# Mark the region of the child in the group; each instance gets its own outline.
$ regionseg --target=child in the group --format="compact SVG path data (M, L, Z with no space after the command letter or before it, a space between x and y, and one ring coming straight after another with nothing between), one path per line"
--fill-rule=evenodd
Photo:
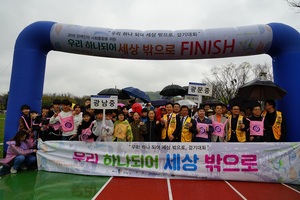
M53 115L58 114L61 112L61 100L57 99L54 99L52 103L52 109L51 107L48 113L49 123L49 124L47 132L45 134L45 140L61 140L61 133L60 126L61 126L59 121L57 121L53 124L50 124L50 119Z
M82 108L79 104L75 104L73 107L73 110L74 120L77 127L79 126L83 119L83 115Z
M48 115L49 111L49 107L47 106L43 106L41 111L41 115L37 116L36 120L35 120L37 124L38 122L39 127L38 138L40 138L44 141L46 140L46 136L49 134L49 121L50 117Z
M19 130L12 140L7 142L8 146L7 153L5 158L0 160L0 163L4 164L7 168L7 166L11 167L10 170L11 173L16 173L20 166L24 171L28 167L36 163L36 157L34 153L38 152L35 148L35 143L32 143L30 140L26 139L27 135L26 131L20 130Z
M111 115L112 113L108 111L107 116L106 114L105 119L104 121L103 110L96 110L96 120L94 121L93 134L98 138L95 140L100 141L105 141L109 142L113 141L113 135L112 137L114 130L114 125L111 119Z
M25 131L27 133L27 137L28 139L30 135L31 137L33 133L32 132L32 119L30 115L30 107L27 105L25 104L21 106L21 109L22 115L19 121L19 130Z
M121 111L118 115L118 119L114 124L114 129L113 140L119 142L132 142L133 140L133 135L130 124L129 123L126 119L125 121L125 114L122 112Z
M35 141L37 140L39 131L40 131L39 120L38 118L39 114L37 111L32 111L31 110L30 115L32 122L32 137L29 137L29 139Z
M148 121L148 108L144 108L142 109L141 120L144 124L145 123Z
M77 126L76 126L72 110L71 109L72 104L70 100L66 99L65 99L61 101L62 106L62 110L59 114L57 113L56 113L51 117L49 122L50 124L54 124L59 121L61 125L62 131L62 140L72 140L76 139L77 135Z
M94 120L90 112L85 111L83 114L83 119L81 123L78 127L77 133L78 137L78 140L81 141L90 142L94 142L95 139L93 133L92 134L92 129L94 125Z
M85 107L86 111L90 113L94 118L95 115L95 110L91 108L91 105L89 104L86 106Z

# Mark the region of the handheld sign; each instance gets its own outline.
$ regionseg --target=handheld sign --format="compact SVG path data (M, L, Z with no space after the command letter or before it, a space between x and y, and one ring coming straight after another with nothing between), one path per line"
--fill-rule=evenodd
M118 97L117 96L103 95L91 95L91 108L94 109L101 109L105 110L106 109L117 109L118 99Z
M212 86L210 85L208 85L204 83L199 83L189 82L188 93L189 94L194 95L211 96L212 96Z

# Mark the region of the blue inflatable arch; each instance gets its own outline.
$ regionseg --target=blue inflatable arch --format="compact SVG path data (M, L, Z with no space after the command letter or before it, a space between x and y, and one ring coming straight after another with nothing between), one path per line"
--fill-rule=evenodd
M52 50L73 53L117 58L136 59L150 59L157 60L214 58L267 54L272 57L273 63L274 81L289 92L278 104L278 109L284 112L287 122L287 141L300 141L300 135L298 131L299 120L295 114L300 111L300 93L296 91L299 84L300 64L300 43L299 32L287 25L278 23L272 23L265 25L258 25L230 28L226 28L202 30L188 30L168 31L164 30L152 31L127 30L109 29L63 24L52 22L35 22L24 29L19 35L16 41L13 62L5 127L5 142L11 139L17 131L20 117L20 105L29 104L33 110L40 110L42 102L46 58L48 52Z

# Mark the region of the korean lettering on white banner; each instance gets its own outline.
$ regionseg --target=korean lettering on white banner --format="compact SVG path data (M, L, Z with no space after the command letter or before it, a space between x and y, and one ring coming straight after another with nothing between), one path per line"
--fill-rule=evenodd
M117 109L118 99L118 97L117 96L101 95L91 95L91 108L94 109Z
M203 167L207 168L211 172L215 171L218 172L240 172L238 171L247 172L258 172L257 164L257 156L254 154L244 154L240 155L232 154L227 154L223 155L223 157L219 154L211 154L213 155L205 154L204 159L200 155L194 154L193 155L187 154L183 154L177 153L169 154L169 153L165 155L163 170L178 171L197 171L199 167ZM149 155L127 154L124 158L120 155L116 154L104 154L103 157L103 164L106 166L118 167L137 168L144 169L142 168L154 169L158 169L159 167L158 155ZM74 160L98 164L98 154L85 153L81 152L74 152L73 158ZM204 160L204 166L198 163L200 159Z
M63 142L59 141L59 145L54 141L39 141L39 150L37 154L38 166L39 170L54 171L68 173L96 175L143 177L160 178L177 176L183 178L197 178L257 181L272 182L283 182L287 183L300 184L299 174L294 174L294 171L298 172L300 168L299 156L295 153L300 151L300 147L299 143L265 144L232 144L228 143L220 145L213 143L198 143L184 144L152 142L153 143L138 142L134 143L108 142L97 142L89 143L77 141L72 142L68 141ZM279 168L275 167L279 162L283 162L283 166ZM290 162L285 162L288 158Z
M97 56L123 58L146 59L193 59L227 57L249 55L254 55L268 52L269 49L273 39L272 30L269 25L256 25L240 27L231 27L205 30L201 29L183 30L149 30L145 31L125 29L114 29L80 26L76 25L56 23L53 26L50 33L50 39L53 46L56 50L75 53ZM252 49L243 47L248 45L250 40Z
M197 95L208 96L212 96L212 86L210 85L208 85L204 83L199 83L189 82L188 94Z

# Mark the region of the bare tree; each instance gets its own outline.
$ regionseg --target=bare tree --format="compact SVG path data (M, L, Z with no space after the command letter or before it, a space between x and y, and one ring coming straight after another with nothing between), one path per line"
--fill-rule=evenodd
M265 77L267 80L274 81L273 70L272 71L272 66L266 63L264 64L258 64L253 66L252 68L252 72L253 72L255 77L253 78L258 78L262 74L266 74L266 77Z
M296 1L286 0L288 4L292 7L300 8L300 1Z
M237 66L236 64L231 63L225 66L217 67L215 67L211 70L212 72L213 79L208 77L209 76L205 76L205 82L213 86L213 92L212 97L218 99L227 104L229 100L230 99L234 98L236 94L239 87L249 81L253 75L251 77L251 71L252 67L248 62L244 62Z

